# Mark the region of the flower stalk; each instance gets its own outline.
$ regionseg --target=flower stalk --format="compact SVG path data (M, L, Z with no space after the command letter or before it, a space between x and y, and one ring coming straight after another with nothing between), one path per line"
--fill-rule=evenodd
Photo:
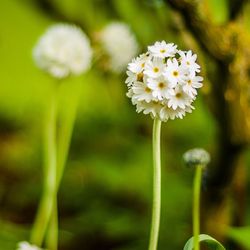
M57 143L57 118L58 114L57 107L58 98L56 93L58 92L58 84L54 84L50 105L48 109L48 114L46 126L44 180L44 185L42 197L39 206L38 211L31 234L31 242L39 246L43 244L45 239L45 246L52 250L57 250L58 234L57 195L67 159L72 132L76 114L77 101L78 101L80 92L78 88L76 92L77 97L73 96L73 105L71 102L67 117L60 134ZM48 73L55 79L63 79L69 76L78 75L86 72L90 68L93 53L91 48L89 39L83 31L78 26L67 24L59 24L49 27L43 36L39 40L33 50L33 58L37 66L44 71Z
M58 192L63 174L65 169L66 163L68 156L72 134L76 117L77 109L81 92L81 83L76 83L73 89L72 94L69 99L68 108L65 113L61 129L60 129L58 137L57 156L57 173L56 188L56 192ZM57 249L58 233L57 197L55 197L51 219L48 230L47 237L47 245L48 249Z
M31 234L31 243L32 243L40 247L42 246L43 241L50 219L56 194L57 175L57 171L56 134L57 109L57 84L55 84L52 89L50 104L48 109L48 113L47 120L45 128L45 153L44 178L44 187L42 196L38 211Z
M194 244L194 250L200 250L199 238L200 230L200 194L201 182L203 166L200 166L198 165L195 170L195 175L193 185L193 226Z
M159 231L160 223L161 198L161 167L160 146L161 125L161 121L159 119L155 118L154 120L153 129L153 138L152 136L153 142L153 196L152 217L151 228L150 233L149 250L156 250L157 248Z
M195 148L187 151L183 156L185 162L188 167L196 169L195 170L195 174L193 184L193 209L192 213L193 223L193 230L194 246L194 250L200 250L199 236L200 234L200 192L201 188L202 176L203 171L206 167L210 161L210 156L208 152L201 148Z
M45 246L46 244L47 249L53 250L57 250L58 248L58 214L57 201L57 197L55 194L55 197L51 214L50 221L48 225L48 228L45 241Z

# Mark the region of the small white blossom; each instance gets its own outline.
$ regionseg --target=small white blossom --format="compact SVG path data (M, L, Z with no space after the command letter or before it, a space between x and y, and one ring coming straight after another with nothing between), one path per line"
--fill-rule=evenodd
M170 91L173 86L174 85L165 78L166 77L161 76L159 77L154 79L152 78L147 79L148 87L152 89L152 93L153 97L160 99L158 100L163 100L164 96L166 98L168 98Z
M157 42L153 45L148 47L149 52L153 55L152 56L161 58L172 57L174 56L177 50L176 51L177 46L172 43L167 43L164 41L160 41L162 42Z
M136 106L136 111L144 114L148 114L153 118L157 118L163 121L172 120L176 118L182 119L186 113L191 113L194 108L192 104L197 95L197 89L201 87L203 78L197 75L197 72L200 71L199 65L195 63L196 55L192 55L192 51L184 52L177 50L177 46L173 44L168 44L163 41L148 47L149 50L145 53L133 60L128 66L126 83L128 87L127 96L132 99L132 104ZM168 55L164 54L167 51L161 52L164 48L168 48ZM194 64L192 68L188 63L187 60Z
M151 78L155 78L159 77L163 74L165 67L165 63L164 65L163 59L159 58L155 58L152 60L148 60L145 65L144 75L145 74Z
M169 108L166 104L160 111L159 116L161 120L165 121L169 120L167 119L174 120L176 118L184 119L182 118L185 116L186 112L189 112L190 110L190 109L186 107L185 109L177 108L175 110L171 108Z
M126 72L128 77L126 78L125 82L128 86L128 87L132 86L134 82L138 80L138 77L136 73L129 71Z
M178 52L180 56L181 65L187 67L189 69L191 77L194 77L196 73L199 73L200 71L200 67L196 62L197 56L196 54L192 54L192 51L190 50L186 52L182 51L178 51Z
M200 88L203 86L201 82L202 80L203 82L203 78L199 76L196 76L192 78L187 78L184 83L183 85L183 89L188 95L193 96L197 95L197 90L195 89Z
M99 38L100 43L103 49L109 58L109 67L111 71L120 73L126 66L129 62L138 52L139 47L135 36L127 24L120 22L112 22L105 27L100 33Z
M74 25L66 24L57 24L50 27L40 39L35 47L33 51L33 57L35 62L39 68L46 71L56 78L63 78L69 76L70 74L74 75L78 75L87 71L90 67L92 56L92 50L90 46L90 42L88 38L82 30Z
M189 106L192 101L192 97L187 94L184 92L182 87L180 86L178 86L171 90L169 97L168 103L168 107L172 107L175 111L179 106L179 108L184 109L185 109L185 106Z
M146 62L149 60L149 54L145 54L147 53L143 54L142 54L136 58L132 60L132 62L128 64L128 69L134 73L138 73L137 74L143 71L145 67Z
M143 114L150 114L152 118L154 118L158 117L158 115L163 107L164 107L162 103L161 102L153 101L149 103L150 102L140 101L142 102L137 102L137 112L143 112Z
M15 250L42 250L42 249L36 246L29 243L30 242L23 241L21 242L19 242L17 246L17 249Z
M186 68L179 64L176 58L172 58L174 59L168 59L167 62L167 66L165 70L164 75L169 81L176 85L178 84L176 83L182 84L188 72Z
M133 98L136 100L140 101L144 101L149 102L153 100L152 89L149 87L144 82L140 82L139 81L135 82L132 88L133 94Z

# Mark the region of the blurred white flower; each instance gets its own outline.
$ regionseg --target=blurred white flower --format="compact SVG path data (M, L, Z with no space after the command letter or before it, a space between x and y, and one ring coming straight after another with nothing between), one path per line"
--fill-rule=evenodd
M128 64L127 76L128 76L125 82L128 87L128 91L127 96L132 99L132 104L136 106L136 110L145 114L150 114L152 118L158 118L163 121L172 120L176 118L182 119L186 113L191 113L194 108L192 104L197 95L197 89L201 87L203 78L196 75L200 70L200 66L195 62L197 56L190 51L186 52L177 50L177 46L171 43L169 44L163 41L161 42L157 42L153 45L148 47L148 51L147 52L132 60L132 62Z
M17 250L42 250L42 249L34 245L32 245L29 243L25 241L21 241L23 242L19 242L17 246Z
M138 44L134 34L132 32L127 24L120 22L113 22L109 24L100 32L99 37L100 43L103 49L109 58L109 69L114 72L118 73L124 70L124 69L131 60L138 52ZM137 72L132 71L135 73Z
M58 24L50 27L40 39L35 47L33 51L33 56L34 60L38 67L45 71L49 73L53 76L57 78L63 78L69 76L70 74L74 75L78 75L85 72L90 68L92 56L92 50L90 46L90 42L88 38L82 30L74 25L66 24Z

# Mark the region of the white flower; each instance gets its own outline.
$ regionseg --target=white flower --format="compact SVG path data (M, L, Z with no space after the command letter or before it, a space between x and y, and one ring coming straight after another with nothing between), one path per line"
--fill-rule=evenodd
M17 250L42 250L42 249L34 245L32 245L28 242L24 241L20 242L19 242L17 246Z
M159 77L163 74L165 67L165 63L164 65L163 59L159 58L155 58L152 60L150 60L146 62L145 67L144 74L151 78L155 78Z
M160 112L163 107L164 107L162 103L161 102L153 101L149 103L147 102L141 101L136 104L137 111L138 113L143 112L143 114L150 114L152 118L156 118Z
M39 68L46 71L56 78L62 78L66 77L71 74L74 75L78 75L85 72L90 68L92 56L92 50L90 46L90 42L88 38L82 30L74 25L66 24L57 24L50 27L40 39L35 47L33 51L33 57L35 62Z
M178 52L180 56L181 65L184 66L185 66L189 69L190 73L191 76L194 77L196 73L200 72L200 67L196 62L197 56L196 54L192 54L192 52L190 49L188 52L178 51Z
M152 89L147 86L148 85L143 82L142 82L136 81L138 82L135 82L132 88L131 88L133 92L133 99L137 100L138 101L144 101L149 102L153 100Z
M128 64L128 68L130 72L131 70L133 73L137 73L137 74L143 71L145 67L146 62L150 60L149 54L143 53L145 54L142 54L136 58L132 60L132 62Z
M109 67L113 72L121 72L126 66L129 62L138 52L138 44L135 36L130 29L127 24L120 22L112 22L105 27L100 33L99 39L102 47L106 54L108 55L110 64Z
M186 76L187 72L188 74L187 68L184 67L180 65L179 64L176 58L172 58L174 59L168 59L167 62L167 66L165 70L164 75L169 81L176 85L179 83L181 84L184 80Z
M197 91L196 88L199 88L203 86L204 85L200 82L203 81L203 78L199 76L196 76L192 78L187 78L184 83L183 85L183 89L188 95L193 96L197 95Z
M148 83L148 87L152 89L152 93L153 97L160 99L158 100L163 100L164 97L168 98L169 94L169 92L173 86L173 84L168 81L165 77L161 76L159 77L154 79L152 78L148 78L147 83Z
M184 109L178 108L175 110L171 108L169 108L166 104L160 111L159 115L161 120L163 121L167 121L168 119L173 120L176 118L184 119L182 118L185 116L186 112L190 113L192 111L191 107L187 107Z
M163 121L172 120L176 118L182 119L186 113L191 113L194 108L192 104L197 95L197 89L201 87L203 78L197 75L199 68L199 64L197 68L195 61L196 59L196 55L192 55L192 52L184 52L177 50L177 45L167 43L163 41L148 47L149 51L136 58L130 63L128 64L126 84L127 84L128 88L127 96L132 99L132 104L136 106L136 111L144 114L148 114L153 118L157 118ZM159 50L164 47L164 48L168 45L168 56ZM191 67L187 62L188 59L194 64Z
M170 93L168 103L168 107L172 107L175 111L179 106L179 108L184 109L186 108L184 107L190 105L191 101L192 101L192 97L185 93L182 88L181 86L177 86L176 88L171 90Z
M136 73L129 71L126 72L126 73L128 77L126 78L125 82L128 86L128 87L132 86L135 81L137 81L137 77L138 78Z
M160 42L157 42L153 45L152 46L148 46L148 49L152 56L162 58L169 57L173 57L175 54L177 50L176 51L177 46L172 43L167 43L164 41Z
M128 77L127 78L125 81L125 83L129 86L133 85L133 82L138 81L143 82L146 77L146 75L142 72L136 73L130 72L132 71L128 71L126 72Z

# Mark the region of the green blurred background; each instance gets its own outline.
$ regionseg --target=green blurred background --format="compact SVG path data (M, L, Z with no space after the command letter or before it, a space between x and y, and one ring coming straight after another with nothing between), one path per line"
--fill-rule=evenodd
M126 21L135 33L142 51L150 44L160 39L177 43L181 49L187 49L187 43L174 24L178 21L169 6L160 1L138 0L60 0L43 1L27 0L1 0L0 5L1 14L0 31L0 69L1 77L0 102L0 250L14 250L17 242L29 238L29 231L32 225L42 190L43 139L44 111L53 79L36 68L32 60L32 49L40 36L49 25L59 22L72 22L80 25L90 37L110 21ZM82 83L82 92L67 165L58 196L59 203L60 249L65 250L124 249L139 250L147 248L151 215L152 188L151 139L152 119L136 112L126 95L125 72L119 75L104 73L94 66L88 75L67 79L61 88L60 108L62 113L69 107L74 94L74 82ZM192 170L184 168L181 155L187 150L194 147L203 147L212 153L216 140L216 123L204 100L208 87L206 81L204 89L195 102L195 111L184 119L167 122L162 128L162 217L158 249L181 249L186 241L191 236ZM223 23L227 18L226 1L206 0L212 10L212 15L216 23ZM197 53L196 48L191 48Z

